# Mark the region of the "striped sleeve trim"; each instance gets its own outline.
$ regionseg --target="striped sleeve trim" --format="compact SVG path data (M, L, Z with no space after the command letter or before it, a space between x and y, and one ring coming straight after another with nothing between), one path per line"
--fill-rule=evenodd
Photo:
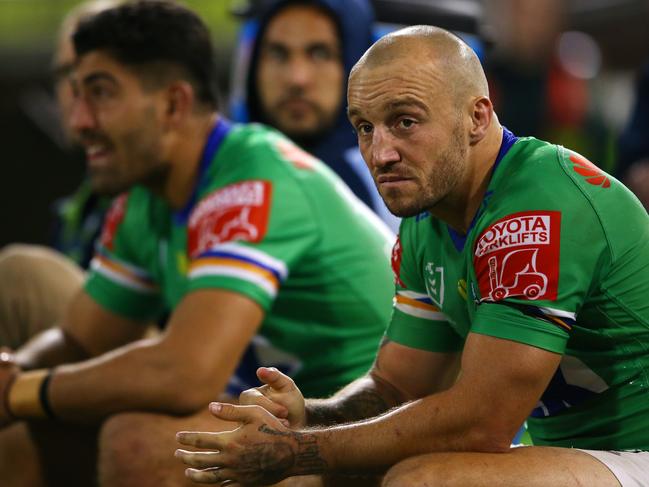
M190 265L188 277L191 279L208 276L223 276L236 278L250 282L260 287L272 298L277 295L280 285L288 277L288 271L285 263L259 250L234 243L218 245L194 259Z
M141 269L117 260L99 251L92 260L90 266L93 271L100 275L117 284L142 293L151 294L158 292L158 287L154 282L148 273Z
M431 299L427 295L410 291L398 291L394 299L394 307L404 313L416 317L436 321L448 321L447 317L443 314L437 306L433 304Z
M571 332L576 322L576 313L547 307L542 307L525 304L513 303L505 301L500 301L499 303L518 309L524 314L548 322L565 331Z
M544 318L549 321L563 329L567 331L571 331L573 327L576 322L576 315L575 313L552 308L546 307L538 307L538 309Z

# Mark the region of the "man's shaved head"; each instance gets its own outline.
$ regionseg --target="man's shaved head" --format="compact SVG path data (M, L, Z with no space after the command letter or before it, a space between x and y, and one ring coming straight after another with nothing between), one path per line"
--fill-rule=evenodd
M435 212L436 216L444 215L455 228L466 230L468 216L455 211L457 202L476 191L490 167L501 140L500 128L488 95L488 86L484 72L476 55L470 47L459 38L446 30L429 26L413 26L392 33L378 40L360 59L351 72L348 87L348 116L357 133L361 152L389 209L396 215L406 217L425 211Z
M380 39L364 54L351 71L350 79L365 68L369 69L409 59L423 65L429 61L434 63L436 73L448 88L450 93L454 93L456 101L464 100L468 97L489 96L487 80L479 60L475 53L465 42L455 35L443 29L425 25L419 25L405 28L389 34Z

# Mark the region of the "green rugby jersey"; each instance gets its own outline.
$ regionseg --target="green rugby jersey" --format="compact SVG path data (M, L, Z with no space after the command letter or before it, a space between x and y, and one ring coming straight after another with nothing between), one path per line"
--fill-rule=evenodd
M649 219L643 207L624 186L575 152L531 138L517 139L506 129L501 150L483 203L468 234L463 237L452 231L445 223L426 214L404 220L392 259L397 284L393 317L387 333L391 339L405 345L438 352L460 351L469 331L527 344L564 355L559 368L527 423L534 444L599 449L649 449Z
M233 393L258 384L254 372L259 365L276 366L291 374L307 396L325 396L366 372L373 361L379 341L389 321L393 289L388 255L395 237L327 167L276 132L259 125L233 125L221 120L208 141L194 195L185 209L176 212L145 188L137 187L117 199L107 218L85 290L101 305L121 315L140 320L155 319L163 309L173 309L189 291L211 288L238 292L257 302L266 312L261 329L242 359L229 390Z

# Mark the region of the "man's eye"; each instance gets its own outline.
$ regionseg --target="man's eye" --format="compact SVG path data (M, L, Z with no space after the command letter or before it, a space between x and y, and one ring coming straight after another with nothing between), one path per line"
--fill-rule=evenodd
M398 124L400 128L408 129L414 126L416 122L414 120L405 118L403 119L401 119Z
M268 59L277 62L285 62L288 57L287 50L277 47L270 47L265 50L264 54Z
M111 93L110 90L100 84L96 84L89 88L88 93L90 97L97 100L101 100L109 97Z
M316 61L328 61L334 59L335 55L333 50L326 46L315 46L310 49L309 53L312 59Z
M361 124L357 126L356 130L359 135L365 135L370 134L372 130L372 126L369 124Z

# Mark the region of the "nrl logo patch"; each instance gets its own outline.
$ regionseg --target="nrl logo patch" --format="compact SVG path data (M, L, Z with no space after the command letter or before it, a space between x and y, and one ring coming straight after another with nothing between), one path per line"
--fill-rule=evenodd
M444 298L444 272L443 267L437 266L432 262L428 262L424 268L424 279L427 292L432 301L440 308L443 306Z

